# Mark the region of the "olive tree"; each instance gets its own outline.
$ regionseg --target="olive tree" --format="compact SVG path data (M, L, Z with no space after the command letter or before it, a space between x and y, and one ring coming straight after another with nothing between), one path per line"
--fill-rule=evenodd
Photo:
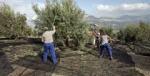
M118 38L125 41L126 42L148 42L150 39L150 32L149 34L150 30L150 25L146 24L142 22L140 22L139 25L131 25L126 27L125 29L121 29L119 33L118 31Z
M27 26L26 21L27 20L25 15L19 13L15 13L13 9L9 8L11 7L6 4L4 4L0 6L0 29L1 27L0 33L1 37L2 35L9 38L16 38L29 35L28 33L27 35L27 31L31 30L29 29L31 28Z
M45 8L38 8L38 5L34 5L33 8L37 16L37 19L35 20L36 28L37 28L39 32L43 32L45 30L42 28L47 27L50 29L48 30L52 30L52 26L55 25L56 27L56 31L55 38L56 42L62 41L65 45L70 45L69 40L71 39L76 46L81 46L87 39L88 24L85 22L84 17L84 12L75 4L74 0L46 0Z

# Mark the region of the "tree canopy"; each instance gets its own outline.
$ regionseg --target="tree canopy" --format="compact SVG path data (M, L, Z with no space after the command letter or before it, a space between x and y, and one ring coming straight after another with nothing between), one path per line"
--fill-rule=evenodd
M16 37L26 36L30 34L28 33L27 32L27 31L32 30L29 26L28 28L26 21L27 19L25 15L19 13L15 13L13 9L9 8L11 7L5 4L4 4L0 6L0 26L1 30L0 31L0 35L10 38L18 38Z
M76 44L78 46L86 41L88 28L88 24L84 21L84 12L75 4L74 0L46 0L45 8L38 8L38 5L34 5L33 8L37 16L37 19L35 20L36 28L40 31L38 32L42 32L45 30L42 28L47 27L50 29L48 30L52 30L52 26L55 25L56 27L56 32L55 39L56 41L60 41L60 40L65 43L69 37L70 38L73 39L75 45Z

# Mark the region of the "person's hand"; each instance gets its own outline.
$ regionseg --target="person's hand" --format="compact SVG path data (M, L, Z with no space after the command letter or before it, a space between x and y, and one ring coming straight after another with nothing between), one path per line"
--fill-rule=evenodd
M53 24L53 27L52 25L54 31L56 28Z
M54 33L56 30L54 25L53 28Z
M55 26L53 25L54 30L55 28Z

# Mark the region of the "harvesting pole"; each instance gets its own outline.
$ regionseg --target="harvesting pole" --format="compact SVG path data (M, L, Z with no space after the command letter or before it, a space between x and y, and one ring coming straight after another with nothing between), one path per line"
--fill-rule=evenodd
M52 25L53 27L56 19L56 16L54 16L54 19L52 23L51 23Z

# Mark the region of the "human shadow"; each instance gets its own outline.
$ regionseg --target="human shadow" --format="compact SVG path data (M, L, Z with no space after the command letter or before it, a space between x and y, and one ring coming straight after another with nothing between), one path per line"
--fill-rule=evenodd
M31 55L27 56L21 58L15 62L12 63L15 64L25 67L25 68L35 70L33 71L39 70L47 72L51 72L52 73L55 69L56 65L55 67L51 61L47 61L47 63L43 63L40 56L29 56Z
M0 52L0 76L9 76L7 75L13 71L13 67L12 69L11 64L8 59L5 53L4 52Z

